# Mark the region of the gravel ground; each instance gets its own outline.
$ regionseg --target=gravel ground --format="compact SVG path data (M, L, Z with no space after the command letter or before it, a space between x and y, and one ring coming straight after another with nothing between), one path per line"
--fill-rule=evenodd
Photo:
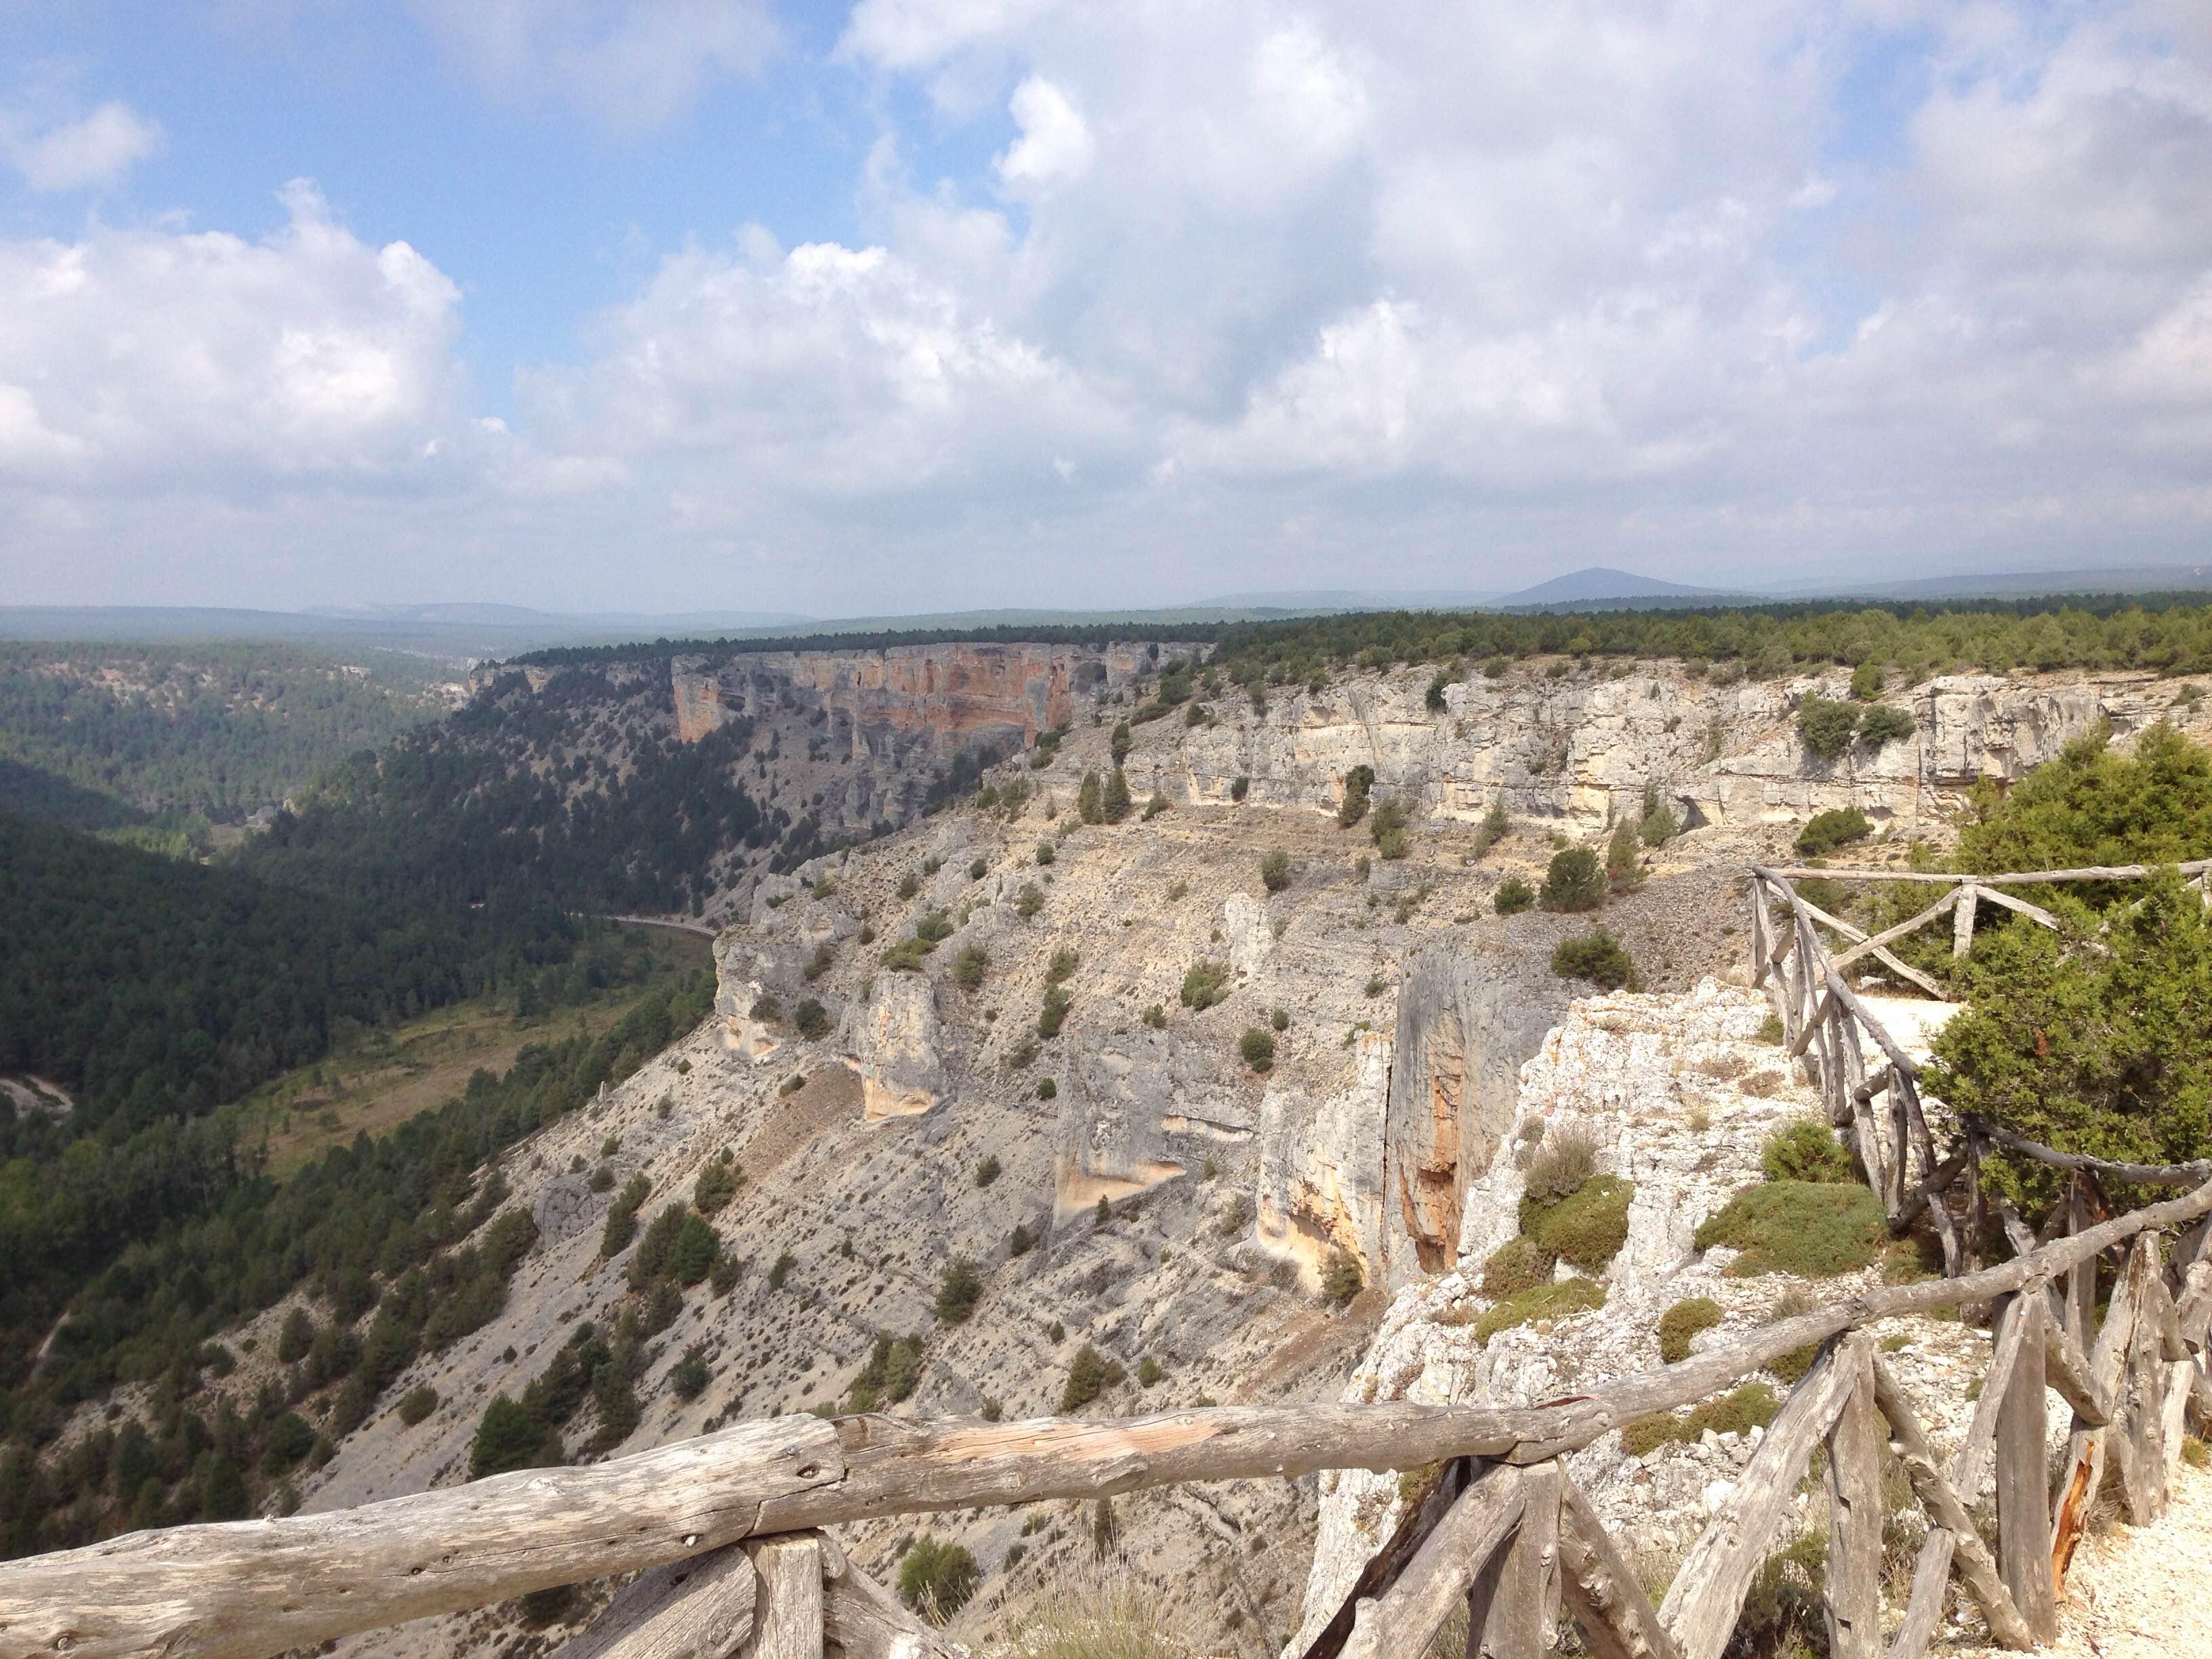
M2182 1464L2171 1475L2172 1507L2156 1525L2142 1530L2115 1521L2110 1529L2085 1541L2070 1571L2059 1639L2042 1652L2063 1659L2182 1659L2185 1656L2212 1655L2212 1474ZM1995 1655L2000 1650L1958 1648L1953 1653Z

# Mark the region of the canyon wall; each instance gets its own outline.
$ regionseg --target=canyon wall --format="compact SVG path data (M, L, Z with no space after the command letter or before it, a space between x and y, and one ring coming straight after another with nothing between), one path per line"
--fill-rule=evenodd
M1580 670L1562 662L1514 665L1496 679L1477 676L1442 688L1443 708L1428 706L1429 670L1353 675L1318 690L1273 689L1261 714L1231 688L1207 707L1210 724L1164 722L1172 741L1142 744L1129 769L1132 787L1187 804L1227 804L1240 777L1253 803L1334 811L1352 767L1372 766L1378 793L1402 799L1429 820L1475 821L1497 800L1516 817L1551 820L1573 831L1601 828L1652 789L1675 802L1686 822L1742 827L1795 823L1827 808L1854 807L1907 835L1942 836L1978 780L2013 781L2104 720L2123 738L2160 719L2181 716L2172 684L2141 673L1941 677L1885 699L1913 716L1915 734L1872 750L1858 743L1832 762L1809 754L1794 726L1803 695L1846 696L1848 678L1840 672L1723 685L1668 663Z

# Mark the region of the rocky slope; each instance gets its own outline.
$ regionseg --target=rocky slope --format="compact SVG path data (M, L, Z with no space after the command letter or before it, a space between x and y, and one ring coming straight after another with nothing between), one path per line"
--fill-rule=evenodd
M636 1244L601 1253L609 1211L634 1176L649 1188L639 1220L684 1202L726 1152L744 1179L710 1225L741 1275L685 1290L648 1340L635 1428L613 1433L587 1402L565 1434L572 1457L635 1449L733 1420L845 1404L890 1338L914 1339L907 1413L1052 1414L1086 1346L1120 1370L1087 1410L1112 1414L1205 1400L1516 1395L1650 1363L1656 1313L1693 1282L1738 1326L1764 1316L1779 1287L1725 1277L1686 1247L1689 1231L1756 1168L1759 1137L1802 1097L1757 1031L1761 1005L1704 981L1741 957L1744 861L1779 854L1806 811L1850 801L1887 820L1888 840L1940 832L1974 775L2008 776L2100 717L2137 726L2163 710L2163 689L2142 679L1939 682L1917 694L1917 737L1826 766L1796 742L1788 699L1820 684L1721 687L1658 666L1614 678L1534 666L1445 687L1431 710L1425 670L1356 676L1319 691L1272 692L1264 712L1228 692L1134 729L1127 777L1165 811L1087 828L1071 821L1080 780L1102 770L1139 659L1103 653L1096 676L1016 659L997 680L830 664L715 680L712 698L647 672L501 681L483 696L586 710L609 732L661 743L712 720L756 721L739 761L784 801L823 813L917 808L948 741L1069 727L1057 750L987 773L1000 805L963 803L864 845L781 869L727 866L715 1016L627 1081L507 1154L501 1173L539 1231L495 1319L400 1376L301 1495L317 1510L459 1480L489 1400L521 1390L586 1322L603 1333L653 1299L628 1283ZM1272 1653L1389 1517L1394 1484L1348 1476L1135 1495L1114 1505L1120 1537L1170 1604L1221 1651ZM1524 1328L1473 1346L1466 1317L1483 1306L1468 1276L1514 1209L1522 1127L1574 1113L1600 1128L1607 1168L1639 1183L1608 1307L1559 1334ZM1648 994L1577 1002L1547 967L1553 946L1589 919L1492 912L1497 887L1644 799L1647 788L1680 801L1703 823L1652 855L1648 884L1599 917L1635 955ZM1091 1541L1091 1510L1053 1505L936 1517L985 1567L980 1632ZM1637 1468L1602 1444L1577 1470L1606 1502L1689 1516L1741 1447L1692 1446ZM1414 811L1410 856L1380 860L1366 824L1337 826L1345 773L1360 764ZM519 1636L512 1607L351 1643L355 1651L469 1651ZM237 1335L239 1400L270 1380L282 1305ZM887 1574L910 1527L883 1522L847 1540L864 1567ZM978 1279L972 1316L939 1318L939 1293L962 1261ZM1272 1069L1254 1072L1238 1042L1281 1011ZM1513 834L1486 848L1474 823L1496 799L1516 816ZM1187 1006L1186 975L1218 966L1218 1004ZM1931 1364L1975 1339L1955 1325L1924 1334ZM1319 1293L1350 1267L1366 1287L1340 1309ZM440 1402L411 1426L394 1407L421 1384ZM1267 850L1286 854L1289 883L1270 892L1258 868ZM944 936L897 968L884 957L919 931ZM677 1386L687 1356L705 1366L703 1389ZM1055 1030L1038 1024L1055 992L1067 1000Z

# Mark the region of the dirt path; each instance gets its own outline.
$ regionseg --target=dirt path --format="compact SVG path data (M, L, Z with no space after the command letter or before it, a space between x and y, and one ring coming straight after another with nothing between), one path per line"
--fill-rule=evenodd
M2212 1474L2184 1464L2172 1474L2172 1507L2156 1526L2138 1529L2116 1521L2107 1531L2085 1540L2069 1572L2059 1640L2041 1651L2057 1659L2185 1659L2185 1656L2212 1655ZM1952 1650L1993 1656L2000 1650Z

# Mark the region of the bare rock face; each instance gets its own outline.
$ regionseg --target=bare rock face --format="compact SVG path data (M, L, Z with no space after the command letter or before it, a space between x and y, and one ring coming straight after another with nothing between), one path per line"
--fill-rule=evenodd
M945 1071L939 1052L939 1030L932 981L920 974L887 973L877 976L869 998L849 1007L846 1018L844 1045L846 1062L860 1079L863 1121L873 1123L888 1118L921 1115L938 1104L945 1089Z
M2145 673L1940 677L1887 700L1914 716L1915 734L1872 750L1859 743L1831 762L1806 751L1794 722L1805 696L1847 696L1847 676L1838 672L1723 684L1672 663L1650 663L1620 674L1514 665L1495 678L1475 677L1443 688L1444 710L1427 707L1427 669L1356 675L1322 688L1271 690L1266 713L1255 716L1241 696L1214 704L1215 723L1177 732L1172 748L1142 750L1128 770L1133 788L1190 803L1226 804L1239 777L1251 801L1334 811L1354 767L1372 767L1376 793L1407 801L1421 817L1474 821L1498 801L1513 816L1549 817L1584 831L1604 828L1651 793L1672 803L1688 826L1784 823L1832 808L1856 807L1909 835L1936 833L1961 812L1976 781L2012 781L2106 720L2123 738L2174 713L2167 690Z
M1721 1322L1692 1340L1693 1352L1776 1317L1787 1299L1846 1297L1881 1281L1879 1267L1808 1284L1782 1275L1735 1277L1731 1249L1695 1250L1695 1230L1739 1190L1760 1180L1763 1142L1784 1121L1818 1109L1817 1098L1777 1048L1759 1036L1768 1006L1758 994L1707 979L1686 994L1614 994L1575 1001L1521 1069L1517 1099L1495 1157L1465 1190L1456 1259L1449 1270L1401 1289L1346 1391L1346 1400L1516 1405L1584 1391L1603 1382L1660 1365L1657 1322L1675 1302L1702 1296L1718 1305ZM1477 1322L1497 1304L1483 1290L1486 1258L1516 1233L1527 1157L1569 1125L1594 1139L1598 1172L1633 1182L1626 1242L1603 1273L1603 1307L1477 1336ZM1660 1566L1689 1545L1740 1474L1761 1436L1758 1430L1663 1443L1639 1457L1612 1434L1569 1458L1568 1468L1620 1539ZM1305 1602L1305 1640L1328 1616L1399 1520L1402 1503L1395 1475L1345 1470L1322 1475L1319 1535ZM1940 1443L1954 1445L1972 1408L1964 1384L1987 1357L1987 1334L1953 1322L1917 1319L1885 1323L1883 1332L1903 1344L1893 1357Z
M1257 1237L1264 1248L1317 1275L1333 1252L1343 1250L1372 1270L1385 1262L1387 1228L1383 1141L1376 1129L1384 1118L1391 1084L1394 1046L1389 1036L1369 1030L1355 1036L1351 1077L1318 1097L1295 1083L1272 1083L1262 1099L1259 1135L1261 1158L1257 1188Z
M1447 1269L1457 1254L1467 1188L1486 1170L1513 1119L1520 1071L1568 1001L1562 982L1528 952L1487 951L1474 955L1432 950L1415 958L1401 990L1384 1135L1384 1202L1391 1223L1383 1230L1381 1261L1393 1286Z

